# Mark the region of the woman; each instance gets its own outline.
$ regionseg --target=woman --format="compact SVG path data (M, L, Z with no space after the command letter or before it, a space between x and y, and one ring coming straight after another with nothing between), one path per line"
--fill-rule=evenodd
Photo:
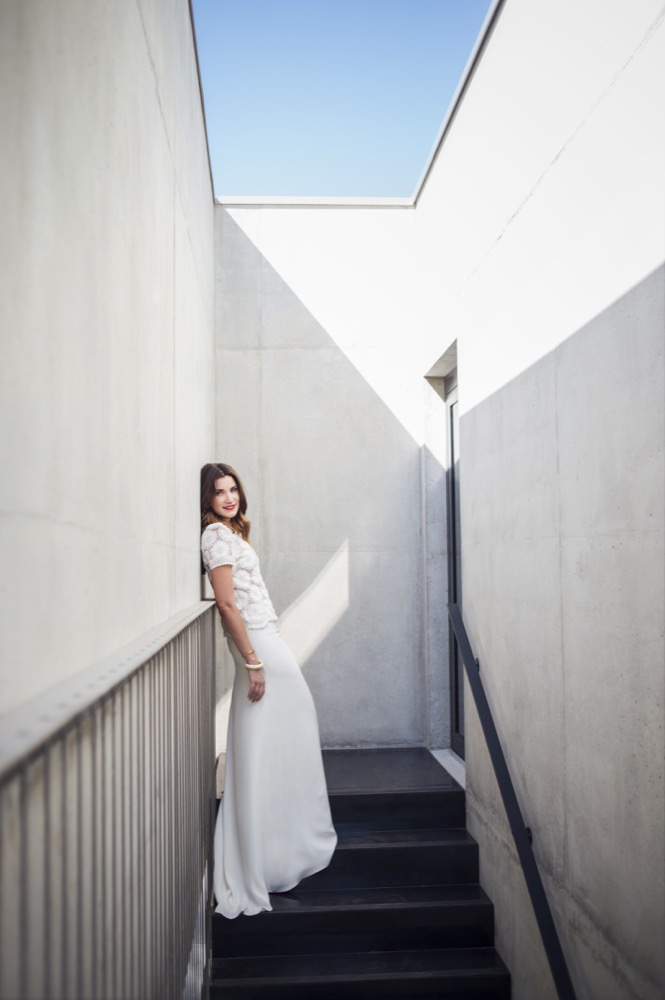
M332 825L320 749L317 719L312 697L292 653L281 638L275 623L277 618L261 575L257 556L249 544L250 522L246 519L247 502L239 476L230 466L221 463L205 465L201 477L202 558L212 585L235 668L228 734L224 793L216 821L214 886L218 912L229 917L272 909L268 893L287 891L307 876L328 866L336 844L336 834Z

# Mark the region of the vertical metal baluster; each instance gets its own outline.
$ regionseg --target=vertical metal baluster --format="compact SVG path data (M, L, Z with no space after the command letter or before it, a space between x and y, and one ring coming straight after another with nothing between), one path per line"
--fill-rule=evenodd
M186 655L187 631L179 639L181 688L183 693L182 704L182 722L183 728L181 743L188 749L182 763L183 819L181 826L181 880L185 909L190 924L191 920L191 893L190 879L191 857L191 842L190 833L192 820L191 807L191 746L189 742L189 727L188 723L189 707L191 693L188 688L188 667ZM182 942L182 980L184 981L189 959L189 947L185 936Z
M138 771L139 789L140 843L142 862L142 890L139 897L140 910L139 931L140 978L139 983L140 995L144 997L149 996L149 981L148 958L149 953L148 920L148 894L151 890L148 859L149 848L147 799L152 792L147 780L149 773L149 755L148 751L149 737L154 721L152 717L146 719L146 702L145 693L150 663L140 675L139 698L140 710L138 720L141 751L139 761L140 766Z
M98 712L96 708L90 715L90 758L91 776L90 799L90 814L92 818L91 845L91 861L90 884L92 917L90 930L91 964L91 979L92 995L95 999L100 994L97 975L98 941L98 909L99 905L98 894L98 840L100 824L98 813L98 776L97 771L98 749Z
M162 873L163 869L164 842L163 835L164 805L164 711L163 688L163 650L159 655L155 682L156 686L155 695L155 701L158 708L158 727L156 735L155 767L160 790L160 797L155 815L156 843L156 895L158 911L156 960L157 968L157 983L160 995L164 995L164 965L163 942L164 910Z
M61 895L62 920L61 939L61 988L60 993L65 998L68 994L68 960L69 926L67 907L66 903L67 897L68 854L67 847L67 792L69 784L67 774L66 739L60 740L62 768L60 797L61 852L62 856Z
M183 768L183 818L181 844L183 891L188 919L191 927L191 880L193 856L193 839L191 835L193 817L191 808L193 776L191 770L192 752L189 728L189 715L191 694L188 684L189 672L187 660L187 630L180 639L181 655L181 684L183 691L183 733L182 744L188 748ZM191 933L183 937L182 948L182 980L184 984L190 953Z
M141 970L140 987L142 996L147 997L151 996L151 982L149 962L150 951L149 918L149 904L151 900L152 888L150 877L150 811L149 802L154 790L150 785L150 735L155 722L152 713L148 714L147 692L149 685L150 663L141 675L140 698L139 729L141 745L141 753L139 773L139 798L141 822L141 847L143 863L143 888L140 899L140 924Z
M186 880L185 891L190 925L189 942L185 939L184 944L184 968L186 973L191 953L191 948L194 938L196 913L192 909L193 892L196 881L197 859L194 833L196 826L196 816L193 808L196 777L193 766L195 755L191 742L191 727L190 723L192 692L191 687L191 662L189 655L191 628L187 628L182 638L182 652L184 683L186 698L184 709L184 720L186 729L185 742L188 749L185 787L186 799L185 812L187 832L184 855L186 868Z
M162 818L163 851L162 856L162 897L163 929L162 974L164 978L164 997L170 996L172 957L167 945L167 922L165 914L171 911L172 901L170 888L172 867L171 863L170 846L171 809L173 800L172 781L171 734L170 659L169 650L164 650L162 655L163 659L162 670L162 698L164 725L162 751L163 787Z
M194 953L196 960L195 970L197 977L199 973L200 943L199 908L201 877L200 867L202 826L200 820L200 795L201 775L199 765L198 738L194 724L198 700L198 662L196 658L196 630L192 627L189 631L189 648L188 657L190 665L190 689L189 738L193 761L193 771L194 777L191 783L193 836L192 841L192 868L190 878L194 920L193 944L195 949Z
M82 946L83 936L83 891L85 876L84 869L85 857L83 833L83 790L82 761L82 739L80 723L76 728L75 759L77 792L76 807L76 839L78 863L76 873L76 955L76 978L77 996L83 996L83 950Z
M155 988L157 996L163 996L163 968L161 963L162 927L161 903L162 825L162 804L164 797L164 761L162 753L162 687L161 683L162 667L162 655L160 652L155 665L154 694L155 716L155 732L153 744L153 766L155 770L155 787L159 789L159 797L155 800L152 820L154 828L155 859L152 897L155 902L156 913L153 913L153 932L155 943Z
M164 783L163 812L163 850L162 869L164 914L171 912L173 901L171 891L172 869L171 846L172 808L173 802L172 767L171 751L172 745L171 689L170 650L165 650L163 654L163 701L164 723L163 761ZM163 962L164 988L165 996L170 996L170 986L172 975L172 954L168 946L168 924L165 916L164 921L164 943Z
M155 786L160 789L160 798L154 801L153 825L154 829L154 892L157 910L153 926L153 932L155 939L155 990L161 995L163 984L161 960L161 941L162 917L160 900L161 884L161 862L162 836L161 832L163 791L161 763L162 759L162 737L163 711L161 697L161 668L162 656L161 652L156 663L153 679L153 694L156 713L156 722L153 746L153 766Z
M19 858L20 884L21 890L27 885L27 849L26 842L27 820L27 794L25 768L22 768L19 775L19 808L20 812L19 825ZM22 996L27 995L28 939L28 914L26 892L20 891L19 896L19 986Z
M149 945L149 966L148 996L157 997L156 954L157 941L155 933L156 890L155 869L156 843L156 826L155 821L157 792L155 762L155 745L157 722L157 710L155 700L155 660L153 659L147 679L147 709L151 715L151 724L148 736L148 751L149 755L148 776L149 791L148 804L149 827L150 833L148 840L148 865L150 882L149 905L147 912L147 930Z
M118 998L118 940L117 917L118 913L117 894L118 849L117 820L119 810L116 806L116 796L120 764L118 759L116 715L120 709L118 704L120 696L118 690L112 695L111 732L111 755L109 781L112 789L111 804L112 811L111 842L112 866L112 889L111 912L114 917L112 921L112 949L110 958L112 970L112 995L114 999Z
M175 792L174 853L173 858L175 882L175 904L181 913L183 901L180 896L181 878L180 853L182 802L181 773L181 758L180 747L182 736L181 721L182 699L182 693L179 687L179 666L178 645L177 640L173 645L174 722L174 766ZM181 962L180 942L177 942L174 951L174 967L172 981L173 997L177 995L181 986L179 977Z
M128 979L128 951L128 933L129 923L127 910L128 906L127 891L129 879L129 847L127 833L127 802L128 784L127 780L128 738L127 725L128 695L126 682L119 691L119 699L121 707L120 721L121 725L121 787L118 805L121 818L121 831L120 835L121 847L120 863L121 867L121 879L120 883L122 912L121 977L121 996L128 999L130 995Z
M145 673L149 667L148 663L137 677L137 804L138 838L140 865L138 884L137 933L138 944L137 963L137 976L138 996L146 997L146 977L145 972L146 946L144 912L145 896L147 891L145 857L145 797L144 776L146 763L145 756L145 741L146 721L144 715L144 700L143 696Z
M159 947L158 951L159 971L159 979L162 995L166 996L166 952L164 944L165 934L164 926L165 922L166 905L164 881L165 857L165 799L166 795L165 776L165 702L164 679L164 650L160 654L158 699L160 714L160 726L158 756L158 765L160 776L161 795L157 819L158 827L159 861L158 880L159 920Z
M127 848L127 869L125 877L127 881L127 893L129 904L129 939L127 943L127 954L129 969L129 996L138 996L136 988L135 976L136 959L135 955L136 943L136 891L137 861L135 844L136 824L136 772L135 765L136 741L134 729L135 691L136 686L134 677L127 684L127 693L129 702L127 719L129 740L128 750L129 766L129 809L127 820L128 843Z
M5 852L7 848L5 844L4 825L2 821L6 808L6 792L7 784L4 783L0 785L0 886L5 886ZM5 938L5 924L2 911L0 911L0 954L6 953L7 949L7 942ZM9 975L4 964L0 963L0 995L7 992L8 984L7 980Z
M179 636L174 644L175 669L174 674L176 701L176 728L174 745L176 765L177 796L176 800L177 806L175 829L176 833L175 848L175 867L177 892L176 903L181 913L186 905L186 901L182 896L183 875L182 870L182 840L183 812L184 808L182 747L183 737L182 717L183 711L183 695L181 679L180 645ZM181 996L182 986L181 972L182 968L182 937L180 934L176 947L176 964L174 982L174 996Z
M0 787L0 886L6 886L5 863L5 852L8 852L8 848L5 843L5 835L3 818L7 811L6 798L7 783L3 783ZM5 922L2 911L0 914L0 954L6 953L8 949L8 943L6 939L6 931ZM10 973L7 972L7 968L4 963L0 963L0 995L7 992L9 984L8 980Z
M160 996L160 978L159 958L161 938L160 933L160 899L159 895L160 835L160 805L157 793L159 786L159 763L160 727L161 707L159 701L159 654L155 659L153 667L151 683L151 700L155 713L155 724L152 736L152 783L155 793L152 800L153 808L152 823L153 831L151 857L153 875L152 880L152 897L153 913L152 926L153 948L153 996Z
M2 850L4 859L2 865L2 896L4 900L9 899L12 909L12 914L7 912L6 904L0 919L2 934L0 945L3 949L0 967L0 987L9 997L17 994L21 988L22 963L21 922L22 883L21 872L21 771L9 775L2 790L0 821L0 829L2 833Z
M191 657L192 647L192 630L190 626L185 635L185 657L187 672L187 687L188 693L186 714L188 755L189 756L187 790L188 795L189 825L188 847L186 851L187 863L187 891L192 924L189 947L185 950L189 952L187 963L192 955L192 945L196 945L198 906L197 908L198 854L199 848L196 835L198 827L197 792L198 784L196 742L192 743L193 730L192 721L192 709L195 690L193 686L195 674L194 665Z
M100 997L107 996L111 986L109 980L110 968L109 964L108 929L108 921L107 917L110 894L108 880L109 867L107 821L108 794L111 778L110 769L108 765L108 745L110 738L108 732L108 716L111 710L112 699L108 698L101 704L101 744L100 787L101 809L101 855L102 879L102 909L103 917L100 942L101 958Z
M180 636L174 644L174 677L176 697L176 717L175 750L177 793L176 835L175 852L175 865L177 892L177 904L180 912L185 914L185 924L187 923L186 910L186 900L182 896L183 879L182 874L182 852L184 800L182 775L183 769L183 728L182 724L183 708L183 699L181 662L180 651ZM181 974L182 964L182 943L181 939L177 942L174 988L181 992L182 988Z
M198 706L198 662L196 656L196 627L192 626L188 631L188 657L190 678L189 713L189 726L188 739L192 761L192 779L190 783L190 795L192 802L190 826L192 830L190 870L189 878L191 903L193 916L193 931L192 938L195 948L196 965L195 970L198 977L198 965L200 954L199 902L201 889L201 839L203 832L201 821L200 799L201 775L199 765L198 738L195 726L195 717Z
M125 848L125 876L123 890L126 910L125 969L126 995L133 998L135 994L134 983L134 944L135 940L134 913L134 885L136 873L136 860L134 846L133 752L134 748L133 719L133 683L130 679L124 686L126 704L125 705L125 793L123 797Z
M179 897L180 880L179 875L179 822L181 805L180 796L179 769L179 752L180 734L179 723L180 701L180 693L177 682L178 674L177 644L173 643L171 649L172 726L172 745L173 809L171 855L173 898L173 904L181 913L182 901ZM180 964L180 958L178 944L174 943L170 988L170 995L175 998L178 993L178 976Z
M207 796L206 792L208 767L204 752L207 728L205 719L206 713L206 707L203 698L204 684L206 669L202 654L202 645L204 621L197 621L197 647L196 651L198 668L197 715L199 726L197 733L197 751L199 755L201 771L199 790L199 826L201 834L200 866L201 874L199 891L200 895L199 905L203 908L202 921L200 929L200 945L203 963L201 974L204 975L207 949L206 910L206 885L207 869L206 865L207 853Z
M52 875L51 864L52 837L51 830L51 752L48 746L44 753L44 886L43 913L43 949L42 958L44 973L45 1000L49 1000L53 996L51 976L51 922L54 918L52 913L51 888L51 879Z
M170 648L164 651L165 745L164 749L165 777L165 812L164 875L164 901L166 912L170 912L175 903L172 890L173 880L172 832L174 808L173 757L173 708L172 685L172 652ZM173 951L167 950L165 954L165 992L168 997L172 997L173 961ZM165 945L168 939L165 932Z
M131 770L133 790L132 799L132 840L135 845L135 876L132 880L133 903L132 968L132 988L137 996L144 995L140 986L141 972L140 968L142 955L141 946L140 901L143 870L143 847L141 837L141 804L139 796L140 776L139 690L141 676L137 674L132 682L132 698L133 708L132 729L133 749Z

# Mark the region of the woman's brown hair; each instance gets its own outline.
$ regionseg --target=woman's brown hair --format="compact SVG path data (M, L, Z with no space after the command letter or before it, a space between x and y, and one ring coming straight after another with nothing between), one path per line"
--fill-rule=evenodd
M249 540L251 524L245 516L247 508L247 499L240 478L232 467L224 463L210 463L203 466L201 473L201 532L210 524L219 523L227 524L233 531L241 536L245 541ZM226 476L232 476L238 488L239 498L239 506L237 514L230 520L219 517L212 509L212 503L215 493L215 484L217 480Z

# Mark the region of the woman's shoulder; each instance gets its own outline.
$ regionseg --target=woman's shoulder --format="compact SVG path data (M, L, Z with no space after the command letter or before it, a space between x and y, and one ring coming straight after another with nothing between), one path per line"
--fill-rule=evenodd
M235 534L227 525L221 522L213 522L205 527L201 535L202 543L204 539L209 540L215 537L224 538L230 541L238 539L239 541L241 537Z
M220 521L221 522L213 522L207 525L203 530L202 535L204 535L209 532L213 532L214 533L220 531L233 535L234 533L226 524Z
M205 527L201 537L201 554L204 567L209 572L214 568L225 565L234 566L242 559L243 547L242 539L222 522L215 522Z
M223 522L214 522L206 526L201 536L201 545L210 544L222 539L228 544L241 547L245 544L241 536L235 532Z

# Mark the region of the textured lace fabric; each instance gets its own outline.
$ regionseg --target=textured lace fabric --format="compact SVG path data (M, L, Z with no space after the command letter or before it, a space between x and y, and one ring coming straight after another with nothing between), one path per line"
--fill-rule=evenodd
M246 627L253 629L263 628L269 623L278 619L270 600L267 589L261 575L258 558L253 548L224 524L218 523L207 526L202 535L201 542L202 559L207 572L222 565L228 565L232 567L235 601Z

